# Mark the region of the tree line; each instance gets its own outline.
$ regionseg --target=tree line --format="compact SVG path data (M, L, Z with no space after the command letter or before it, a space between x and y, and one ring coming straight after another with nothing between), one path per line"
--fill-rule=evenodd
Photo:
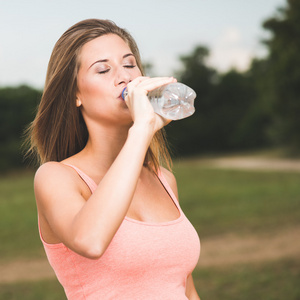
M183 67L178 78L196 91L197 95L195 103L196 111L194 116L179 122L172 122L167 128L167 132L175 149L179 149L179 154L193 154L215 152L233 151L275 146L283 146L293 155L298 154L300 149L300 37L300 0L287 0L286 5L278 9L276 15L264 21L262 27L270 33L270 38L262 41L268 51L268 56L262 59L254 58L248 70L244 72L239 72L234 69L224 74L220 74L205 63L209 53L209 48L200 45L195 48L190 54L180 57Z
M254 58L248 70L243 73L233 69L222 74L215 69L207 65L206 61L209 56L209 49L202 45L198 45L188 54L181 56L182 69L176 73L176 78L194 89L197 94L195 105L196 111L193 116L183 120L170 123L166 128L167 136L172 148L174 156L182 156L216 152L225 152L276 146L284 146L294 153L299 153L300 147L300 120L298 116L300 109L300 0L287 0L285 7L280 8L274 16L268 19L262 24L263 28L271 33L270 39L263 41L268 51L268 55L262 59ZM0 160L0 171L19 167L24 165L23 153L20 151L25 127L33 120L42 91L24 85L17 87L0 87L0 135L1 139Z

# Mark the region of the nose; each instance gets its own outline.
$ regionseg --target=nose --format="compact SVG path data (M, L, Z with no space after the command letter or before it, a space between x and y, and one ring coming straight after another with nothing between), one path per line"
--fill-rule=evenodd
M122 66L120 66L117 71L117 73L115 79L115 86L117 86L121 84L125 84L126 85L132 80L130 72L127 70Z

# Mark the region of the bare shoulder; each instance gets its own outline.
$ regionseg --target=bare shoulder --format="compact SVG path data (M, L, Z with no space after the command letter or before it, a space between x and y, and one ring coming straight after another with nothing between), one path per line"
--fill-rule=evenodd
M63 167L61 163L52 161L51 162L47 162L41 165L37 170L35 176L35 180L37 180L41 178L46 177L50 174L59 171L63 170Z
M70 232L70 228L75 217L86 202L86 200L90 194L84 194L84 189L89 190L88 189L75 171L70 167L58 162L48 162L40 166L35 175L34 182L34 190L41 229L43 237L47 243L58 243L63 242L68 244L70 242L67 237Z
M79 179L75 172L69 167L61 163L57 162L47 162L39 167L35 175L34 180L34 188L37 200L44 198L39 196L46 194L53 194L51 195L57 194L63 191L73 190L74 191L78 190L79 184L78 186Z
M166 179L172 190L178 199L178 194L177 183L176 179L173 173L165 168L164 167L160 167L160 169L163 175Z
M58 162L47 162L39 167L35 174L34 183L38 185L46 182L51 185L51 184L59 182L63 179L65 179L62 181L69 181L67 180L73 181L70 179L74 179L74 172L72 172L70 168Z

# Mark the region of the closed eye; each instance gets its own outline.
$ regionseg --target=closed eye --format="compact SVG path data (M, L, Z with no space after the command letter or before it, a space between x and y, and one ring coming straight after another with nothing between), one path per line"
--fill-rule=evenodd
M125 68L132 68L136 67L136 65L124 65Z
M131 69L136 67L136 65L125 65L122 67ZM109 69L105 69L107 70L99 71L97 72L100 74L104 74L109 72L111 70Z
M97 72L100 74L104 74L110 71L109 70L109 69L106 70Z

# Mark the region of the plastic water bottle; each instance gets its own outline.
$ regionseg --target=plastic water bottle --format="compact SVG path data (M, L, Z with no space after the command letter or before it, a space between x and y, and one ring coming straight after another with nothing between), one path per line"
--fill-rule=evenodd
M156 89L149 92L147 96L152 105L155 112L163 117L167 119L176 120L182 119L191 116L195 112L194 103L194 99L196 98L196 94L194 90L187 86L181 83L171 83L160 87ZM122 91L122 97L124 100L128 93L127 88Z

